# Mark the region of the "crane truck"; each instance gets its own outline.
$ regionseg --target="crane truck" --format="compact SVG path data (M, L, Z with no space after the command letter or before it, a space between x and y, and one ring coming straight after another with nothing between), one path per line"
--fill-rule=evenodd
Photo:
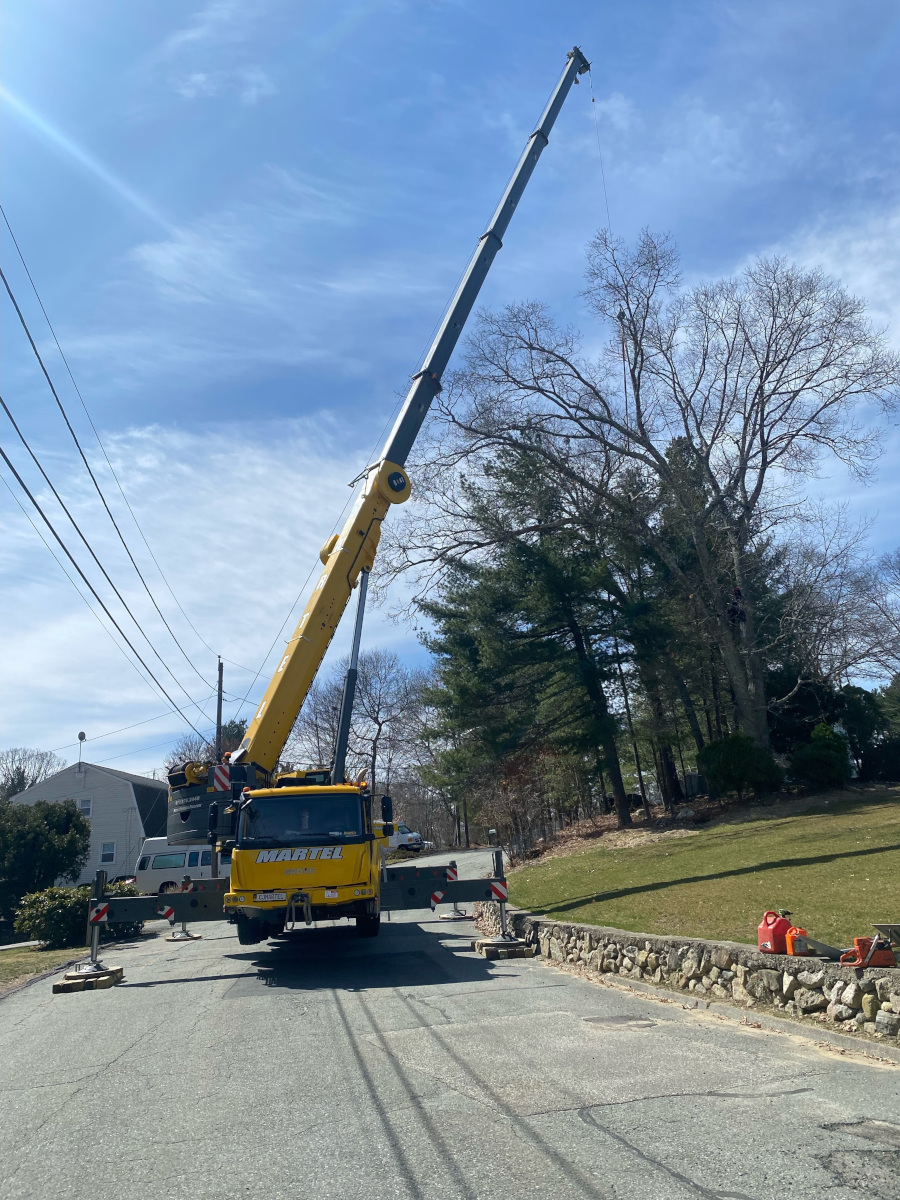
M279 933L295 920L354 918L360 936L376 936L385 899L383 853L393 832L391 798L383 796L377 809L365 780L347 780L345 761L367 578L377 552L382 523L392 506L407 501L412 487L405 465L482 285L570 88L590 67L583 53L575 46L508 183L487 230L482 236L378 459L365 470L359 495L341 531L328 539L319 551L323 569L240 745L228 763L188 762L171 773L167 834L170 843L194 842L208 835L215 847L231 849L231 875L221 901L243 944L253 944ZM306 771L278 770L279 758L352 593L359 586L360 592L350 669L345 684L334 756L329 767ZM430 887L393 889L418 898L411 907L427 906Z

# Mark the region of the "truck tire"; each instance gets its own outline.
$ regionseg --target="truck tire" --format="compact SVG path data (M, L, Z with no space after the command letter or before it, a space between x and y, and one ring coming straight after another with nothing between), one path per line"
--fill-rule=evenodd
M368 914L360 915L355 918L357 936L367 938L378 936L380 928L380 913L374 915Z
M244 945L254 945L263 941L266 928L261 921L241 916L238 916L236 921L239 944Z

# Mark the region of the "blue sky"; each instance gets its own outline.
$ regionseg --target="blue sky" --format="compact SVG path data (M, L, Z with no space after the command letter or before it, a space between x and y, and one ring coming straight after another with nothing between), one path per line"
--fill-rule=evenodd
M262 662L330 529L421 353L573 42L593 62L592 79L573 90L481 298L487 306L538 296L569 321L588 326L579 298L584 245L606 218L597 141L602 147L612 230L630 239L646 224L675 235L688 279L732 272L757 253L780 252L829 270L870 301L874 317L900 330L898 163L900 12L895 3L644 3L637 5L513 2L235 2L8 0L5 19L4 206L72 368L138 517L182 604L209 645L255 671ZM4 743L58 747L157 715L164 708L121 657L3 490ZM84 480L51 397L4 299L4 396L188 693L199 701L208 694L160 629ZM873 545L892 546L900 443L892 430L879 478L866 489L827 469L816 488L873 520ZM86 746L88 759L141 770L158 765L179 723L167 717ZM87 447L91 433L3 229L4 268ZM168 617L207 678L215 662L175 609L132 527L129 536ZM416 655L415 637L375 612L366 639ZM228 666L230 689L243 696L254 676Z

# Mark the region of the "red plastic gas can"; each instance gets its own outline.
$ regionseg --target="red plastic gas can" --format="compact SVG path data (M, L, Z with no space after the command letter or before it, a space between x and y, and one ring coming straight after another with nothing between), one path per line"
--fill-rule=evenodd
M792 927L790 921L786 918L773 911L767 911L758 927L758 947L763 953L787 954L786 937L787 931Z

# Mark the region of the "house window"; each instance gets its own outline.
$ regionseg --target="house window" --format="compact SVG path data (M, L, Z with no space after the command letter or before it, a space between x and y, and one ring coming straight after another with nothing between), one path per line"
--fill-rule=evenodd
M101 843L101 856L100 860L102 864L110 864L115 862L116 854L116 843L114 842L105 842Z
M90 818L92 814L92 798L79 798L77 801L79 812L83 817Z

